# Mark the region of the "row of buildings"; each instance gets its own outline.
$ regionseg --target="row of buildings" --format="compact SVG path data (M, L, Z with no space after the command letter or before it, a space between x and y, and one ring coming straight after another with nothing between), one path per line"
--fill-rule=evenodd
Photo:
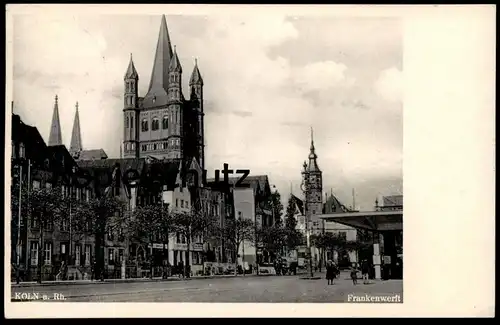
M269 226L275 223L269 206L271 191L267 175L248 176L242 184L247 188L223 190L210 182L202 182L205 164L203 92L204 82L197 64L190 76L188 99L182 91L182 67L176 51L172 47L165 16L162 16L151 78L147 93L141 97L138 91L139 77L131 55L124 77L123 142L119 158L109 158L104 150L83 148L78 104L77 104L69 149L63 144L59 116L59 107L57 95L55 100L49 139L45 142L36 127L24 124L19 115L12 115L12 189L21 187L31 189L61 186L62 195L70 195L79 201L110 194L117 197L126 205L125 214L142 205L162 202L174 211L189 211L194 207L203 214L212 216L223 225L226 219L242 215L249 216L263 226ZM19 265L26 277L37 278L37 264L43 264L43 274L46 279L54 277L63 260L69 265L68 274L70 278L84 278L90 276L92 264L97 254L94 236L77 236L68 225L72 209L68 209L67 221L57 225L52 224L40 225L35 216L29 215L17 206L13 206L12 215L12 266ZM172 265L189 264L193 274L202 272L204 262L222 265L232 264L237 257L236 253L222 241L212 242L207 238L192 238L191 247L187 247L187 240L181 234L175 233L170 235L168 247L160 240L146 246L128 239L123 229L117 228L107 232L104 241L103 263L108 277L144 276L141 270L141 262L157 255L160 264L166 260ZM144 176L138 187L131 189L122 184L117 187L104 180L118 170L123 176L128 169L133 169ZM84 171L96 179L105 178L102 182L92 182L85 188L77 188L60 184L61 179L68 175ZM161 187L153 187L150 181L158 172L162 175L163 183ZM194 184L195 178L183 183L189 169L198 173L198 183ZM254 255L257 261L257 248ZM30 203L21 201L20 205ZM39 263L40 255L44 261Z

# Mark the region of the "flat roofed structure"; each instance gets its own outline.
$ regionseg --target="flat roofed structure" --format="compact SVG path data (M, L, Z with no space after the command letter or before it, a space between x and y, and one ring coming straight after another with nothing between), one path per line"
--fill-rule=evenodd
M328 222L329 221L357 228L375 231L394 231L403 230L403 210L396 210L392 211L378 211L356 212L336 213L328 214L324 214L320 217Z

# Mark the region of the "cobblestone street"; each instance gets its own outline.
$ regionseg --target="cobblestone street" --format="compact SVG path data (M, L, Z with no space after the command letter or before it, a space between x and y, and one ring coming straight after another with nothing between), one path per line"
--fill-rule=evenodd
M389 296L400 295L401 303L403 299L403 282L398 280L375 282L367 285L359 284L354 286L351 281L342 278L333 285L328 286L325 280L303 280L296 276L286 276L254 277L247 277L206 279L197 279L182 281L177 281L130 283L103 283L21 287L12 287L12 299L22 293L36 293L53 298L55 294L63 295L66 301L75 302L217 302L221 303L238 302L286 302L290 303L303 302L348 302L348 295L363 296L369 295L374 296Z

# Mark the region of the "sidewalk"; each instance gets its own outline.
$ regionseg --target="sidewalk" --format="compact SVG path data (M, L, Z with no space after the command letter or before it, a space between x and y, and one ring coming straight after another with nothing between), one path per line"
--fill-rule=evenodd
M105 279L104 281L96 280L70 280L48 281L43 281L40 285L40 283L34 281L28 282L21 282L17 285L15 282L11 282L11 288L22 287L47 286L54 286L61 285L65 286L70 285L79 285L102 284L129 283L152 282L184 281L219 278L232 278L236 277L241 278L247 277L264 276L275 276L272 274L247 274L244 276L240 274L236 276L233 274L229 275L223 275L201 276L193 276L189 278L181 278L177 276L172 276L166 279L162 279L161 277L145 278L112 279Z

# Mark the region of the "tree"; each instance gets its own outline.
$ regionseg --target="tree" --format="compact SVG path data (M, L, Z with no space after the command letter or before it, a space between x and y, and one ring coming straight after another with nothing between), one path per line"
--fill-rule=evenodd
M295 218L296 204L295 199L293 195L291 195L288 201L285 217L286 241L286 246L292 250L303 243L303 235L296 229L297 223L296 216Z
M355 251L365 246L363 242L346 240L346 238L338 233L327 232L322 234L312 236L311 240L313 245L326 251L330 251L333 257L334 252L340 253L343 251Z
M168 256L168 248L167 249L167 255L165 249L165 244L168 247L169 235L171 233L173 226L173 219L168 210L168 205L162 205L154 204L141 207L137 207L132 214L133 217L130 223L130 229L131 237L140 243L144 243L148 246L152 245L155 240L158 239L162 240L164 249L164 256ZM150 256L149 267L150 265L150 277L153 278L153 256Z
M282 224L276 224L270 227L264 227L257 230L257 238L260 243L262 243L263 248L273 256L280 255L283 249L287 243L287 239L288 231Z
M281 202L281 197L280 193L276 190L270 196L271 205L272 209L272 214L274 218L274 222L277 224L281 224L282 222L281 217L283 214L283 205Z
M255 225L253 221L249 219L229 219L225 221L225 225L218 229L220 236L234 248L235 252L235 275L237 275L237 269L238 263L237 258L240 246L245 241L254 241L255 237Z
M95 273L97 279L98 275L103 281L104 261L104 252L105 236L107 232L114 232L118 229L121 230L128 228L127 219L124 213L124 204L120 199L114 196L105 195L98 198L92 198L87 201L80 201L74 206L73 219L75 224L74 228L74 232L95 237Z
M182 235L186 239L187 249L187 260L183 270L183 276L190 275L190 272L187 272L190 267L191 255L191 247L192 237L200 235L204 235L208 229L212 229L214 227L215 223L211 216L207 216L194 210L189 211L191 212L178 212L174 213L172 218L173 228L176 232Z

